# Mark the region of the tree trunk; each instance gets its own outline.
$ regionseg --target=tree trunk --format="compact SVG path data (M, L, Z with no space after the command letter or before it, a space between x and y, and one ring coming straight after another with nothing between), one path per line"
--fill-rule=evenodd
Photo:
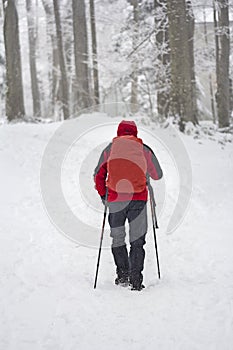
M213 73L209 72L209 86L211 101L211 108L213 119L214 125L216 122L215 105L214 101L213 84L212 74ZM209 53L208 33L207 31L206 14L205 7L203 7L203 11L204 25L204 34L206 47ZM208 54L209 58L210 60L210 54Z
M85 0L72 0L73 16L73 20L74 42L75 66L76 74L76 84L77 106L76 110L80 110L86 108L90 106L89 78L88 73L88 44L87 29L85 7Z
M94 0L90 0L90 16L91 24L92 44L92 50L93 68L94 88L94 100L96 105L100 104L99 103L100 98L99 93L99 88L98 65L97 46L96 30L95 15L95 9Z
M169 38L171 54L171 108L175 116L180 117L180 127L181 129L184 122L192 121L195 125L197 123L196 106L196 96L194 93L194 80L192 75L194 71L192 67L193 58L189 43L190 37L186 5L185 0L167 1L169 24Z
M219 51L220 53L219 45L218 28L218 22L217 13L216 4L216 0L213 0L213 16L214 20L215 38L215 44L216 66L216 75L217 85L218 87L219 77ZM216 103L217 101L217 92L216 94Z
M191 91L192 111L192 116L194 124L198 124L197 113L198 113L197 108L196 84L195 70L194 51L194 43L195 25L195 21L193 12L192 8L192 4L190 0L187 0L186 17L188 29L188 39L189 53L189 57L188 59L189 61L191 81Z
M55 35L54 14L53 8L51 4L50 4L45 0L41 0L46 14L46 19L47 29L46 27L47 35L47 43L50 47L50 50L48 50L48 60L51 67L49 71L49 78L50 84L49 88L50 88L49 94L51 102L51 114L54 115L54 108L57 101L62 101L61 94L61 81L59 71L59 64L57 44Z
M230 36L229 27L229 5L228 0L221 0L218 5L219 11L219 59L219 63L217 85L217 101L218 117L219 127L221 128L229 126L230 106L230 92L229 69L230 43L229 36Z
M166 8L166 0L161 1L157 0L154 0L155 16L156 43L156 47L159 52L158 58L160 62L161 69L158 70L157 74L158 80L157 103L157 108L159 117L167 118L169 111L169 95L170 89L167 83L169 77L168 68L170 61L170 56L168 52L169 42L168 28Z
M135 114L138 110L138 63L137 52L133 57L132 67L131 84L131 112ZM133 6L133 34L132 41L133 39L132 46L134 51L138 44L139 32L139 11L138 0L132 0L131 2Z
M63 33L64 41L65 57L67 66L68 76L68 82L69 86L71 86L71 82L72 68L73 61L72 63L73 53L73 33L72 31L73 27L72 20L73 22L72 5L72 0L67 0L65 4L66 8L63 15L63 24L64 22Z
M35 25L32 11L32 7L31 0L26 0L27 16L28 26L29 48L30 73L31 75L31 84L33 103L33 112L34 116L37 116L41 114L40 97L38 82L37 76L36 57L36 40Z
M64 53L63 45L63 41L61 25L59 9L58 4L58 0L53 0L54 10L56 29L57 37L57 41L59 60L60 69L62 81L61 84L62 102L62 106L64 119L68 119L69 117L69 100L68 85L66 69Z
M6 76L7 82L6 105L6 115L9 121L14 119L23 117L25 114L23 94L22 73L21 62L20 45L19 38L18 19L18 15L16 7L14 0L7 0L9 1L4 1L5 5L4 32L5 49L6 61Z

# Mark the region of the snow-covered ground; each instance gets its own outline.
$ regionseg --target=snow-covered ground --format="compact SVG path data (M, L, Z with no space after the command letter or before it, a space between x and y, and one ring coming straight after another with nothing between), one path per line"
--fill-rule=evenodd
M0 350L33 350L40 349L63 350L105 349L214 350L233 350L233 237L232 233L233 155L232 143L228 142L224 145L206 138L196 139L191 136L180 135L190 157L193 174L193 191L188 211L182 223L173 234L166 235L166 225L171 203L179 182L162 146L151 141L150 146L156 150L165 174L166 189L166 201L160 215L160 228L157 232L162 277L159 282L157 278L151 224L149 228L146 249L145 274L146 289L140 293L114 286L114 267L110 249L104 249L102 254L97 290L92 290L96 264L97 250L71 241L59 233L49 220L42 202L40 190L40 172L42 157L49 139L60 126L60 123L43 125L27 124L6 125L0 126L0 219ZM88 185L85 189L97 208L90 218L88 202L86 218L101 228L102 208L95 190ZM63 174L72 177L68 170L73 171L75 158L70 151ZM77 151L86 152L92 143L87 134L82 143L76 145ZM70 199L70 186L65 184L62 188L67 189L67 201ZM103 134L103 142L110 141L112 135ZM89 118L81 117L79 122L82 127ZM108 119L102 116L99 123L109 123ZM147 129L156 134L156 130L149 125ZM91 182L89 174L86 169L87 183ZM77 197L76 212L81 198ZM159 181L154 189L163 185ZM147 128L143 123L139 127ZM114 136L115 127L111 130Z

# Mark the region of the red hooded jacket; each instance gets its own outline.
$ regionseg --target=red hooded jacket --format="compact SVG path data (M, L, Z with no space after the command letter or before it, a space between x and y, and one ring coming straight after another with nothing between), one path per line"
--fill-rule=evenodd
M106 182L108 174L107 166L109 157L111 152L112 142L104 149L100 157L97 167L95 168L94 175L95 187L101 197L105 196L106 192ZM143 151L146 162L147 171L147 176L149 176L155 180L159 180L163 175L162 170L158 161L156 157L153 152L147 145L143 144ZM129 193L118 193L108 188L108 202L114 202L136 200L140 200L147 201L148 195L148 191L146 186L143 191L131 194ZM123 121L118 125L117 136L119 137L127 135L132 135L137 138L137 128L136 124L132 121Z

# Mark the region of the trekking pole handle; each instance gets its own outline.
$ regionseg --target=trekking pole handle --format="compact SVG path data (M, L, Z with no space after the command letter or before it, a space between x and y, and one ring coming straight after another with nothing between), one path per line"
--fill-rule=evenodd
M155 207L156 207L156 203L155 201L153 188L151 184L150 183L149 178L147 178L147 182L149 193L151 200L153 208L153 212L155 227L158 228L159 228L157 218Z

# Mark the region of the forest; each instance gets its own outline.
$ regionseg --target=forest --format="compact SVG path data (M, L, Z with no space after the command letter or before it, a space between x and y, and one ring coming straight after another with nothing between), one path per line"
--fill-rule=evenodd
M232 20L233 0L84 0L2 0L0 11L0 117L2 122L13 122L24 120L33 122L56 121L72 118L88 111L105 111L104 104L119 103L124 106L124 114L133 115L141 114L161 123L172 117L182 131L187 121L196 125L202 120L211 120L220 129L224 131L231 130L233 103L232 81L233 77ZM119 111L110 111L117 116Z

